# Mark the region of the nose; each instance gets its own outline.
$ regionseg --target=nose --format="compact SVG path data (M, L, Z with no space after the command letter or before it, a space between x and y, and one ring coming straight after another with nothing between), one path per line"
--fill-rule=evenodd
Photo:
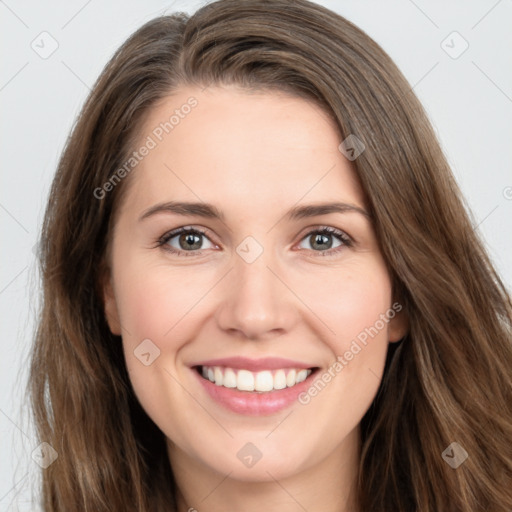
M292 329L299 316L292 291L287 287L286 280L276 263L269 258L265 250L258 259L250 263L237 255L234 256L234 267L223 284L221 300L216 315L218 327L229 333L251 340L264 340L279 336Z

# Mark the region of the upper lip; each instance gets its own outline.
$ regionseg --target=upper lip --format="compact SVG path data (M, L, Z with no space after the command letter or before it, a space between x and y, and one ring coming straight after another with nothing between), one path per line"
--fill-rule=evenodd
M253 359L237 356L239 357L233 357L214 359L201 361L191 365L192 367L197 366L221 366L236 369L244 369L255 372L267 370L291 368L300 369L306 369L313 368L315 366L298 361L283 358L273 357L268 357L257 359Z

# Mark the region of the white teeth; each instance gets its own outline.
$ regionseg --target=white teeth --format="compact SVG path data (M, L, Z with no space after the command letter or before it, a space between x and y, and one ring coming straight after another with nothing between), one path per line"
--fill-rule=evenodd
M237 376L237 389L244 391L254 391L254 378L253 374L249 371L245 370L239 370Z
M306 369L301 369L297 374L296 379L296 383L298 383L302 382L307 378L308 374Z
M215 385L222 386L223 384L223 375L222 371L219 367L215 367L214 370Z
M296 372L295 370L291 370L288 374L286 380L287 387L291 387L295 385L296 381Z
M236 374L232 369L228 368L227 367L224 373L224 379L223 386L225 387L232 388L236 388L237 386L237 378Z
M285 370L278 370L275 374L273 380L274 380L274 384L273 385L274 389L283 389L287 387L286 380L286 375L284 371Z
M256 374L254 389L257 391L272 391L274 384L272 373L269 371L262 371L257 373Z
M245 391L268 392L274 390L279 390L291 387L305 380L311 373L312 369L279 369L275 371L271 371L267 370L258 372L252 372L244 369L236 370L231 368L217 367L207 367L203 366L201 369L201 375L216 385L231 388L236 388L241 391Z

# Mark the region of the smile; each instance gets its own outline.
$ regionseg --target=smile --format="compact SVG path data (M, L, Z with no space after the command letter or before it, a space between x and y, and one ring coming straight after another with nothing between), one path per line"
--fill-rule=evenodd
M292 387L306 380L313 370L309 369L291 368L271 370L267 370L255 372L245 369L237 369L228 367L214 366L208 366L204 365L197 368L203 378L208 380L218 386L250 392L268 392Z

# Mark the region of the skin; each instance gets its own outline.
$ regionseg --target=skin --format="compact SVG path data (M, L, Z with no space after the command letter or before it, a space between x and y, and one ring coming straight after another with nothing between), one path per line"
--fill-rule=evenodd
M201 360L234 356L257 358L268 356L298 359L326 371L364 329L373 325L393 304L391 283L370 219L356 212L332 213L291 221L284 216L292 206L338 201L365 208L364 196L351 162L337 149L342 140L332 120L317 106L305 100L276 92L250 92L229 86L204 89L184 87L152 109L141 132L141 144L157 125L194 95L199 103L141 162L129 177L130 184L118 213L111 242L110 273L104 285L105 310L112 332L121 336L131 381L141 405L168 438L168 452L176 479L180 511L262 511L292 512L306 510L342 511L357 510L352 499L360 451L359 422L373 401L381 380L388 343L403 338L408 324L402 313L395 315L307 406L297 403L277 414L251 417L233 413L210 399L189 366ZM164 212L139 220L140 215L156 204L173 200L211 203L224 212L224 220ZM177 235L166 244L188 255L179 256L155 245L160 236L182 226L206 229L199 254L187 251ZM313 231L324 226L337 228L353 239L353 246L344 245L336 236L328 235L329 247L317 249ZM160 356L146 367L133 353L143 339L149 339L160 349ZM263 247L263 254L249 264L235 250L250 235ZM248 441L257 446L263 457L249 469L236 456Z

